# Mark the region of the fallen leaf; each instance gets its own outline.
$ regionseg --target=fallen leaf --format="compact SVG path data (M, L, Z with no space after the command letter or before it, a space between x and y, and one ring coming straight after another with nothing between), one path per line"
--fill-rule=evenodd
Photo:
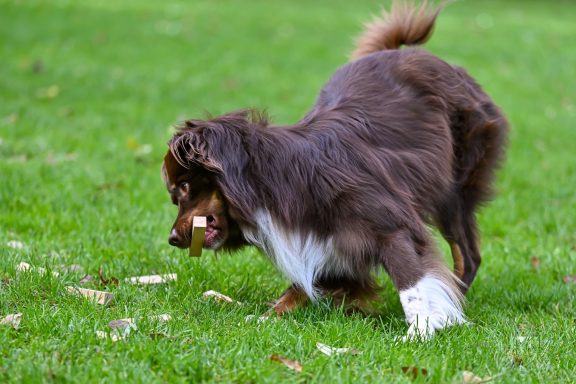
M535 256L532 256L531 259L531 263L532 269L536 271L540 269L540 261L539 257Z
M526 336L518 336L517 339L520 343L522 343L526 340Z
M41 99L52 99L58 96L60 91L60 89L58 85L51 85L51 86L44 88L39 89L36 94L37 97Z
M67 162L75 161L78 157L77 153L56 154L51 152L46 156L46 163L50 165L56 165L60 163Z
M567 284L571 283L575 283L576 281L576 275L567 275L563 277L563 282Z
M426 368L420 368L413 366L403 366L405 367L401 367L403 373L410 377L414 380L418 378L419 375L423 376L427 376L428 372Z
M517 367L522 366L523 364L523 357L517 353L513 351L512 351L510 355L511 359L512 366Z
M100 284L103 286L113 285L117 285L119 284L119 280L116 277L112 276L108 279L105 278L103 272L102 267L100 267L98 273L100 280Z
M152 151L152 146L149 144L140 144L135 138L131 137L129 139L128 137L127 145L128 149L132 150L137 157L143 157L151 153Z
M162 332L151 332L147 334L150 338L155 339L165 338L171 340L176 340L177 338L177 337L169 335L169 334Z
M204 292L203 296L204 298L208 298L213 297L216 301L221 302L235 303L241 304L240 302L236 301L229 297L225 295L215 291L211 290Z
M292 360L277 354L273 354L270 356L270 360L274 362L280 363L284 365L289 368L298 372L302 372L303 367L302 367L301 363L295 360Z
M317 342L316 345L317 349L321 352L328 356L330 356L336 354L341 354L348 353L353 355L357 355L362 353L362 352L356 349L352 348L338 348L332 347L322 343Z
M91 283L94 281L94 277L92 275L88 274L86 274L79 282L79 284L84 285Z
M25 248L25 244L22 242L14 240L10 240L12 241L8 241L7 246L14 249L23 249Z
M0 325L7 325L11 326L15 329L19 328L22 317L22 313L18 313L16 314L11 314L6 316L0 320Z
M43 72L44 68L44 64L43 64L42 60L36 60L33 64L32 69L34 73L39 73Z
M133 318L127 318L123 319L113 320L108 323L108 326L113 329L123 329L129 327L135 328L136 330L136 326Z

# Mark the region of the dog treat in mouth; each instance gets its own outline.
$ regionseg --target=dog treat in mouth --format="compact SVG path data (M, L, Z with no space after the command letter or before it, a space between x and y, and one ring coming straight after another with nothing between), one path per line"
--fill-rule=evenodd
M195 257L201 257L202 249L204 242L205 233L207 225L207 221L205 216L195 216L193 219L192 237L189 250L189 255Z

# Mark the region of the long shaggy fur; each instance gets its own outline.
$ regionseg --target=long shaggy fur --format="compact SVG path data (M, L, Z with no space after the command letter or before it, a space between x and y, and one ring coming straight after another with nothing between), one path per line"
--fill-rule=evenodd
M451 318L464 319L452 313L473 280L480 262L475 210L490 197L493 174L503 157L508 124L501 111L463 69L453 66L417 47L398 49L401 45L421 44L429 38L439 9L425 3L419 7L396 4L391 13L369 25L354 54L355 60L338 69L321 91L313 107L298 123L285 126L272 126L262 115L249 111L235 112L207 120L189 120L169 142L171 156L190 174L206 173L225 202L227 221L238 228L245 241L261 246L294 283L281 300L283 307L292 308L294 297L300 301L304 293L313 298L319 292L341 296L349 294L356 301L374 297L377 289L372 276L374 270L383 266L400 292L409 290L430 275L438 280L444 296L438 301L431 297L429 304L450 302L448 307L433 313L450 313ZM428 223L437 225L453 250L458 276L453 275L442 262L427 227ZM237 236L228 240L236 245L242 243Z

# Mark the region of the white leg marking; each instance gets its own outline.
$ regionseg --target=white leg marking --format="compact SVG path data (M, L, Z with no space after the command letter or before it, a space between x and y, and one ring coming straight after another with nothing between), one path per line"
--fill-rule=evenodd
M411 339L418 338L427 339L431 337L435 331L453 325L467 323L463 313L458 294L451 289L449 285L437 277L431 275L427 275L410 288L400 291L400 300L404 310L407 322L409 326L408 333L405 339Z
M300 233L292 232L283 228L273 220L269 212L265 210L259 210L256 215L256 220L258 227L256 233L244 230L245 239L264 250L280 270L294 283L301 287L312 300L316 300L318 293L314 287L315 278L321 273L327 260L331 260L334 252L331 240L325 242L321 241L311 233Z

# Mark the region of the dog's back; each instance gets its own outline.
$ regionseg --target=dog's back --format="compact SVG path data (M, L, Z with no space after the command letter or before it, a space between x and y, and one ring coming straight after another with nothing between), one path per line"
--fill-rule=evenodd
M399 174L395 181L411 187L417 204L429 215L451 245L457 275L469 286L473 280L480 261L475 210L491 197L494 172L503 160L508 127L507 121L499 109L464 69L449 64L416 46L425 42L431 37L435 21L441 9L425 2L419 6L396 2L391 11L372 21L358 40L351 62L338 70L322 90L314 108L305 120L316 117L326 111L345 110L348 116L356 114L356 119L368 119L374 131L366 137L368 145L413 155L399 159L398 166L387 169L397 169ZM410 170L415 168L424 171L414 175ZM412 167L410 162L420 162L419 167ZM414 46L400 49L403 45Z

